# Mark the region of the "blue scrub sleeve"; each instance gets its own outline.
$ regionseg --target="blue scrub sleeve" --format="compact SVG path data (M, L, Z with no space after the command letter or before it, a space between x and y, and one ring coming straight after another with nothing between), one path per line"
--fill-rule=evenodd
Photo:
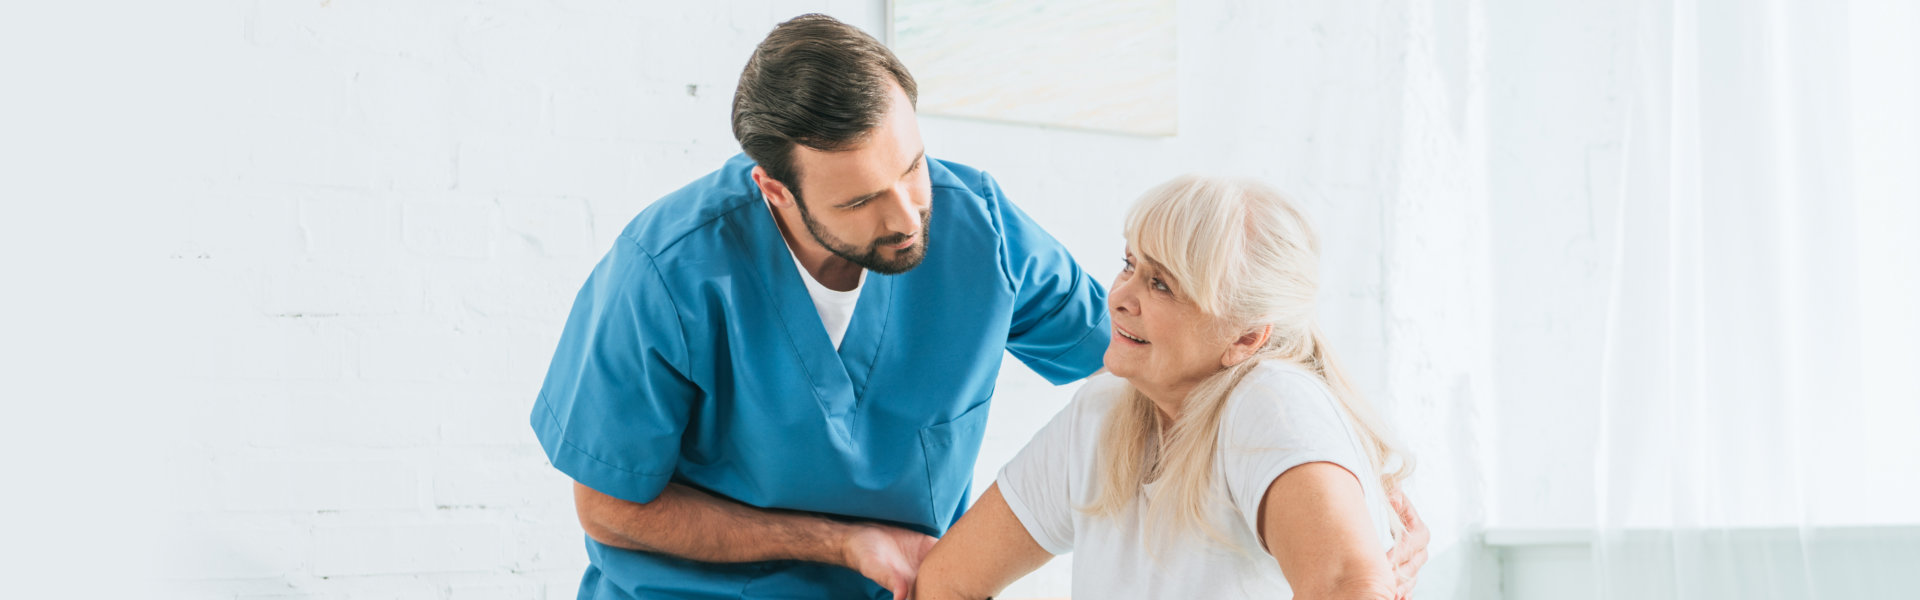
M1023 363L1056 385L1080 380L1100 369L1110 333L1104 288L1080 269L1066 248L1006 198L995 180L982 172L982 190L1001 234L1001 268L1016 293L1007 348Z
M647 502L657 497L670 478L679 459L680 439L701 390L683 375L687 357L685 338L669 291L651 258L633 241L622 236L592 272L575 301L531 417L531 423L551 463L578 482L604 494L633 502Z

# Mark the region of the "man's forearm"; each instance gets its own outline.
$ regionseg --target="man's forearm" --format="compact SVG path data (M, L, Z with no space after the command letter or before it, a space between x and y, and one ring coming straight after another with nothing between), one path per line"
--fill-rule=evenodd
M575 482L576 504L587 534L600 543L616 547L660 553L703 562L748 562L768 560L799 560L843 565L843 540L852 526L809 514L755 508L678 484L669 484L655 500L641 504L610 497Z

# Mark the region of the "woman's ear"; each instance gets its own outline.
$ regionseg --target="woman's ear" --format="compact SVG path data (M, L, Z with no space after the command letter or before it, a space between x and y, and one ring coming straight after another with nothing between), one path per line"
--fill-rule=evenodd
M1237 337L1222 356L1222 367L1232 367L1246 360L1266 346L1273 327L1269 324L1250 329Z

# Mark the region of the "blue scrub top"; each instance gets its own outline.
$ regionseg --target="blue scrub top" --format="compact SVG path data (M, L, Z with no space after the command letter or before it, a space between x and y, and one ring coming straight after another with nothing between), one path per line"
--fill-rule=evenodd
M1104 288L1080 269L1064 248L1007 199L990 175L962 165L928 158L933 197L925 258L918 267L896 276L868 272L841 347L835 350L750 173L755 163L740 154L712 173L652 204L632 220L588 278L576 299L530 420L552 464L585 486L627 501L648 502L674 481L754 506L796 510L892 524L939 536L964 510L1003 350L1056 384L1078 380L1099 369L1109 336ZM850 569L795 561L713 564L606 546L587 539L590 564L579 598L888 598L890 594Z

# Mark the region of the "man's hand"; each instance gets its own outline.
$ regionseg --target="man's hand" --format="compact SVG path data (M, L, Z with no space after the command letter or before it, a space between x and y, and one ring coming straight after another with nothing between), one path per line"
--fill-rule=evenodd
M914 587L918 569L922 561L937 539L923 534L890 526L870 524L860 524L844 537L842 552L843 556L842 564L856 571L891 591L896 600L907 600Z
M1407 600L1411 595L1419 570L1427 560L1427 546L1430 539L1429 531L1412 506L1398 487L1388 490L1388 499L1406 529L1404 536L1389 552L1388 557L1396 576L1396 600Z

